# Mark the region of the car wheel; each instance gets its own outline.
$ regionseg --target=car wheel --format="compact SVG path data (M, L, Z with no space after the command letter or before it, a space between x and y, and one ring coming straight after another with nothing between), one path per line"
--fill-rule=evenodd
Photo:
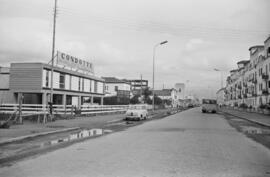
M212 111L212 113L216 113L216 111Z

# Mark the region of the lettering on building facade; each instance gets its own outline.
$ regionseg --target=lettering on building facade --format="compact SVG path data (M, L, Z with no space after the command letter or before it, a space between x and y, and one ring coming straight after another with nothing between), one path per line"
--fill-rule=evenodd
M94 71L93 64L90 62L80 59L79 59L75 57L64 53L59 51L57 51L57 64L63 65L66 66L77 69L88 72L93 73L94 73Z

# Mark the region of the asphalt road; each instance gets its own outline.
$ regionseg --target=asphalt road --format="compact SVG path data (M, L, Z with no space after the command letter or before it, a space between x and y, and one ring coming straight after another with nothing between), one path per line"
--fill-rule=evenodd
M270 176L270 151L263 146L249 139L231 127L221 115L215 114L202 114L199 108L195 108L159 120L147 122L139 126L131 128L127 130L107 135L102 137L79 143L64 149L60 149L53 152L20 162L9 167L4 167L0 169L0 176L6 177L10 176L15 177L32 177L41 176L56 177L80 176L78 177L91 176L95 177L104 176L122 177L131 176L147 177L151 176L155 177L162 176L166 177L173 176L203 176L207 177L214 176L220 177L225 176L241 176L245 177L256 176Z

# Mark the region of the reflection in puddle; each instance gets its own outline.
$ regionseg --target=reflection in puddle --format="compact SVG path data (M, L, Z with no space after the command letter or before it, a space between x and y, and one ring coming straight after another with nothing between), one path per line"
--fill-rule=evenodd
M66 142L75 141L73 140L81 139L85 138L90 137L100 136L107 133L111 133L113 131L111 130L95 129L92 129L88 130L83 130L79 132L71 134L67 137L54 140L48 141L50 142L45 142L40 145L40 147L50 146L55 145L59 143Z
M269 130L255 127L245 126L241 126L242 131L249 134L269 134L270 132Z

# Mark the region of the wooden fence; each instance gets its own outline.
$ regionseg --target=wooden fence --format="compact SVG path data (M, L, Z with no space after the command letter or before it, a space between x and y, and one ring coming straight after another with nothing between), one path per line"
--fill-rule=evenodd
M128 109L129 105L82 105L80 109L79 109L74 106L70 105L63 106L65 105L53 105L53 112L54 114L65 115L74 115L75 113L82 114L93 114L109 112L115 112L124 111ZM49 110L50 110L48 105L36 104L22 104L21 109L22 114L25 115L45 114L49 114ZM19 111L19 104L1 104L0 107L0 113L9 113L11 114Z

